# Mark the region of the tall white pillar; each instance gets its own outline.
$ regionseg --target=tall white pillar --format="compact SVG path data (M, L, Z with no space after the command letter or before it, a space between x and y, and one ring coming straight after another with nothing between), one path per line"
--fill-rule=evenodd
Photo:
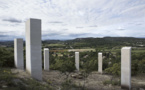
M102 53L98 53L98 72L102 74L103 72L103 62L102 57Z
M26 21L26 70L29 72L33 79L34 78L38 80L42 80L42 57L41 53L42 55L41 48L41 20L37 19L30 19Z
M131 88L131 47L123 47L121 50L121 88L128 89L130 90Z
M24 65L23 52L23 39L19 38L20 39L14 39L14 57L15 67L18 69L24 69Z
M44 70L50 71L49 70L49 49L48 48L44 48Z
M77 70L79 71L79 52L75 52L75 65Z

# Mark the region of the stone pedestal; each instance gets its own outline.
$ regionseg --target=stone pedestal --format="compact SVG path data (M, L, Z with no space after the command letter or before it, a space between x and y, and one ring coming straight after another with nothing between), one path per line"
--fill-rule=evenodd
M130 90L131 88L131 47L123 47L121 50L121 88Z
M102 57L102 53L98 53L98 72L102 74L103 72L103 62Z
M14 59L15 67L18 69L22 69L23 70L24 69L24 65L23 52L23 39L22 39L18 38L20 39L14 39Z
M75 52L75 65L77 70L79 71L79 52Z
M48 48L44 48L44 70L50 71L49 70L49 49Z
M38 80L42 80L42 57L41 53L42 55L41 46L41 20L37 19L30 19L26 21L26 70L31 74L32 78L34 78Z

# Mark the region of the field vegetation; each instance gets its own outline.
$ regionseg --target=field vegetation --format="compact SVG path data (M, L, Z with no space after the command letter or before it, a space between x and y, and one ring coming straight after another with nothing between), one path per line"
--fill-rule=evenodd
M80 38L72 40L63 41L57 40L43 41L42 51L43 53L43 48L49 48L50 50L50 69L53 70L58 70L66 74L73 72L76 70L75 65L75 51L79 51L80 53L80 70L85 77L87 77L91 72L99 70L98 69L98 52L102 52L103 54L103 68L104 74L108 74L113 76L114 77L120 78L121 62L121 48L125 46L131 46L132 48L132 57L131 55L132 61L131 66L132 72L132 76L135 76L141 74L145 75L145 39L134 38L128 37L129 38L125 38L113 37L115 38L110 37L107 37L103 38ZM8 79L10 82L9 82L5 84L11 85L11 81L15 76L16 75L11 74L10 70L9 69L4 72L5 68L10 68L14 68L14 55L13 42L8 42L8 45L6 42L2 43L1 41L0 46L1 44L0 51L0 73L0 84L2 81L7 82ZM104 84L111 83L114 85L120 85L120 80L114 81L104 81ZM67 78L65 82L61 85L66 86L68 85L72 82ZM5 77L5 73L7 73L10 72L9 74L8 73ZM46 86L46 87L51 88L53 87ZM1 89L4 86L0 86ZM68 87L64 87L62 88L67 88L68 90ZM38 85L39 86L40 85L36 83L36 85ZM24 51L25 53L25 49L24 47ZM14 86L16 85L12 85L12 87ZM43 58L42 61L43 63ZM30 88L32 87L27 87Z

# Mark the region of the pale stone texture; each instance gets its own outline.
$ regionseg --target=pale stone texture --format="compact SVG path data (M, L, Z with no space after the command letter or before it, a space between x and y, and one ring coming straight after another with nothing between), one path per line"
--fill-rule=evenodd
M37 19L30 19L26 21L26 70L30 73L32 77L38 80L42 80L42 57L41 53L42 55L41 48L41 20Z
M102 74L103 72L102 68L103 70L103 62L102 57L102 53L98 53L98 72Z
M18 69L22 69L23 70L24 69L24 65L23 52L23 39L19 38L20 39L14 39L14 53L15 67Z
M49 70L49 49L48 48L44 48L44 70L50 71Z
M121 50L121 88L125 88L130 90L131 88L131 47L123 47Z
M75 65L77 70L79 71L79 52L75 52Z

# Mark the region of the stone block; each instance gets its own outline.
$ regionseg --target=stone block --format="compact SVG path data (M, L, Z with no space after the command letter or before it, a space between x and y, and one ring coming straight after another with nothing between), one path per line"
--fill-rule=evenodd
M41 46L41 20L37 19L30 19L26 21L26 70L29 72L32 77L38 80L42 80L42 57L41 53L42 55Z
M77 70L79 71L79 52L75 52L75 65Z
M23 39L19 38L20 39L14 39L14 59L15 67L18 69L22 69L23 71L24 67L24 63L23 52Z
M98 72L102 74L103 72L103 64L102 53L98 53Z
M50 71L49 70L49 49L48 48L44 48L44 70Z
M121 50L121 88L124 89L129 89L130 90L131 88L131 47L123 47Z

